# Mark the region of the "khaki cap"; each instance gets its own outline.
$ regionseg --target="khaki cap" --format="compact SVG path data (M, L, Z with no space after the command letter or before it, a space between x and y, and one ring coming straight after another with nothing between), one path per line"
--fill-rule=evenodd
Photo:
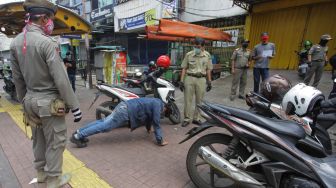
M54 4L46 0L25 0L25 2L23 4L24 10L29 13L36 14L41 14L52 13L55 15L57 11L57 5Z
M249 43L251 42L247 39L242 39L241 42L241 44L245 43Z
M329 34L325 34L321 36L321 40L332 40L331 36Z

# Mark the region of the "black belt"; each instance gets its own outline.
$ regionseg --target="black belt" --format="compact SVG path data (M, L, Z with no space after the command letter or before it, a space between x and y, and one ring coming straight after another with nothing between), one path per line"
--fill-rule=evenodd
M205 77L207 76L201 73L187 73L187 75L192 77L201 78Z
M324 62L326 60L319 59L317 60L313 60L311 61L318 62Z

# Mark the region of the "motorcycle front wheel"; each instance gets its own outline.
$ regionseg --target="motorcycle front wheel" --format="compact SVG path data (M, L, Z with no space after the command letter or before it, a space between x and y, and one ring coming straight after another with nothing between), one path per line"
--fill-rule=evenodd
M212 167L202 159L198 152L200 147L203 146L208 148L219 155L222 156L224 152L228 147L233 137L227 135L216 133L212 133L214 134L209 134L202 137L197 140L189 149L186 162L187 168L188 173L192 181L197 187L204 188L213 188L217 187L226 188L235 187L237 186L234 181ZM244 148L240 143L236 153L247 153Z
M171 107L171 112L168 118L169 118L170 121L175 125L180 123L181 121L181 115L179 109L175 103L174 102L170 105Z
M118 102L112 101L106 101L102 103L98 106L100 106L109 110L112 110L113 112L114 108L118 105ZM108 116L110 113L107 112L99 109L98 107L96 110L96 119L98 120Z

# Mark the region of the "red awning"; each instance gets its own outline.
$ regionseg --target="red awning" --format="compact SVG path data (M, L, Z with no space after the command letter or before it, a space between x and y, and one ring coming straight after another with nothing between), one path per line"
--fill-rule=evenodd
M149 40L153 40L170 41L185 41L186 39L182 37L169 36L165 35L158 35L158 26L146 26L146 36L145 38Z
M203 38L207 40L220 41L231 41L231 35L220 30L197 25L179 21L175 21L164 19L160 19L159 25L157 27L156 31L157 35L169 36L187 38L192 38L199 37ZM151 29L155 29L154 27L151 27L149 31L151 33L155 33L155 30L153 32Z
M184 22L168 20L166 19L161 19L158 26L146 26L146 38L150 40L154 40L177 41L184 41L192 39L199 37L203 38L207 40L220 41L231 41L231 35L220 30L197 25Z

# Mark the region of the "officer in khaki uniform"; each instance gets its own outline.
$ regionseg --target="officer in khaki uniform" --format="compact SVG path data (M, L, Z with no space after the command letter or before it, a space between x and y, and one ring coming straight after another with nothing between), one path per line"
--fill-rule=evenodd
M11 53L13 78L19 101L23 104L24 114L24 123L30 126L32 130L34 161L34 166L37 171L37 177L38 183L46 182L48 188L53 188L60 187L70 181L72 175L68 174L62 175L63 154L66 143L67 128L65 122L65 108L67 107L71 109L77 123L81 118L81 113L79 109L79 103L72 89L63 63L59 55L59 50L57 42L49 36L53 30L53 19L58 7L46 0L26 0L23 5L25 10L28 14L27 23L22 33L18 34L12 42L10 47Z
M232 101L235 97L238 84L239 82L239 98L244 99L245 99L244 95L247 79L247 70L249 66L251 63L252 56L251 55L251 50L247 49L249 42L248 40L242 40L241 44L242 46L234 51L232 56L231 59L232 60L231 67L231 71L233 75L232 83L230 100Z
M327 54L328 50L328 48L327 44L329 40L333 40L329 34L325 34L321 36L321 38L319 44L316 44L311 47L308 53L308 63L310 67L308 71L304 80L305 85L309 85L310 81L314 74L315 74L314 78L314 82L312 85L313 87L317 87L319 83L323 73L324 67L327 64L328 60Z
M210 54L206 51L204 49L205 42L203 38L195 38L195 43L194 50L187 53L181 65L182 69L180 87L181 91L184 91L184 120L182 124L182 128L186 126L190 123L191 119L191 109L192 101L195 94L196 97L196 104L200 104L203 99L205 91L211 91L211 73L212 67L211 58ZM195 107L194 114L192 123L197 124L201 124L201 117L199 112L196 106Z

